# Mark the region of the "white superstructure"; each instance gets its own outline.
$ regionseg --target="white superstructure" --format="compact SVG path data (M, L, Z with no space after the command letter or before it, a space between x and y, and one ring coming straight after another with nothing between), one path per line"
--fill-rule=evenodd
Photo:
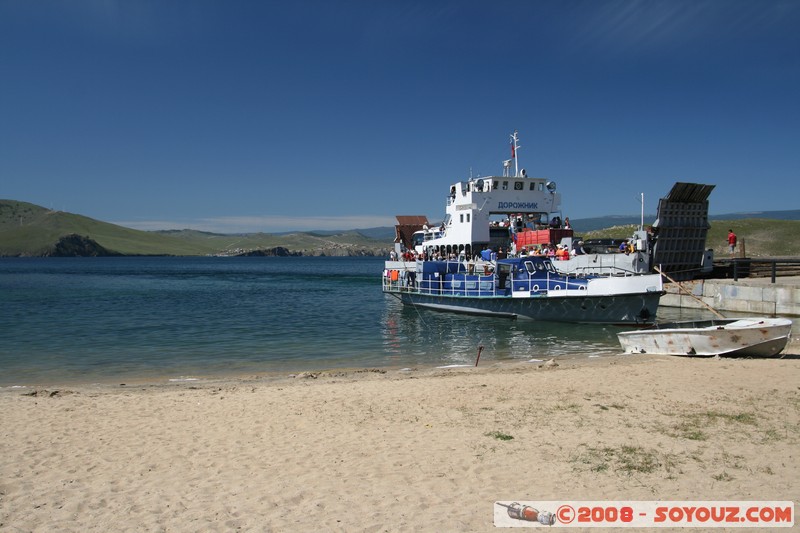
M520 255L549 244L562 246L573 251L573 231L561 213L561 195L557 190L556 183L546 178L529 177L525 169L519 167L519 137L516 131L510 136L511 159L503 161L503 175L471 178L451 184L446 200L445 218L441 224L421 227L405 244L420 256L428 258L452 258L469 259L478 258L485 248L511 255ZM641 227L630 240L631 246L627 253L584 253L581 247L566 260L553 262L560 272L572 274L642 274L650 272L650 246L648 234ZM398 242L398 258L404 252Z
M518 167L518 132L511 135L511 159L504 161L502 176L477 177L452 184L446 202L446 217L440 226L422 230L415 235L414 249L419 253L435 250L443 254L462 253L468 257L472 257L488 246L495 250L513 240L513 234L524 229L546 229L554 217L559 228L561 220L561 195L556 190L555 182L542 178L528 177L526 171Z

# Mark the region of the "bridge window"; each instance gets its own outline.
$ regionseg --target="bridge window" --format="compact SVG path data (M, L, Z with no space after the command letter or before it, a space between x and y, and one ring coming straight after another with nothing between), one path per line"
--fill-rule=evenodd
M508 181L503 181L503 184L502 189L504 190L508 190Z
M551 263L548 262L546 263L540 260L535 262L531 261L525 261L524 266L526 270L529 274L533 274L537 271L544 271L542 270L553 268Z
M524 186L524 184L523 183L518 181L514 183L514 190L519 190L519 191L523 190Z

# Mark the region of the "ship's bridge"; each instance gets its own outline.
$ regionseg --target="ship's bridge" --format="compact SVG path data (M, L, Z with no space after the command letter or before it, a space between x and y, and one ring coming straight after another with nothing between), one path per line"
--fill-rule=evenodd
M483 195L494 194L503 197L508 196L510 200L514 199L521 200L529 200L535 197L544 199L555 193L555 183L543 178L511 177L506 176L500 177L474 178L453 184L450 189L450 194L448 198L448 205L460 203L460 197L468 197L474 194Z

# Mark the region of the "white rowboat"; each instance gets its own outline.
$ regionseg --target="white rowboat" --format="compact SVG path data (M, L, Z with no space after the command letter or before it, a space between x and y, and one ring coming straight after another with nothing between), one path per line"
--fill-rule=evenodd
M664 323L656 324L642 329L618 333L619 342L626 353L640 353L689 356L714 356L718 355L731 356L772 357L780 353L790 340L792 321L784 318L748 317L744 318Z

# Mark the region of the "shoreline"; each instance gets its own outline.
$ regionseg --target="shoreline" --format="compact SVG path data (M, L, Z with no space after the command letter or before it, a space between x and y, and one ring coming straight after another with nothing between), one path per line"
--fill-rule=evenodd
M103 374L86 377L67 377L38 378L33 382L18 382L0 385L0 391L9 390L22 390L36 388L99 386L112 387L201 382L207 383L246 380L263 380L267 382L290 378L302 374L319 374L373 372L390 373L410 370L421 372L441 369L474 368L475 358L472 363L434 364L416 364L410 367L400 365L370 366L317 366L307 363L296 369L286 370L277 370L260 368L254 363L251 368L228 371L207 373L202 370L182 375L158 371L120 374L116 375ZM588 362L630 356L620 350L619 353L598 355L578 354L567 354L537 357L533 356L529 359L502 357L496 359L484 352L479 361L479 368L494 366L537 365L552 359L560 363ZM477 358L477 350L473 357Z
M16 391L23 392L38 389L60 389L69 388L77 390L114 392L141 387L153 389L210 386L252 385L271 386L295 381L360 380L369 378L391 380L399 380L408 378L437 377L457 373L489 373L522 372L552 365L565 368L579 367L589 364L605 365L636 358L640 355L621 353L614 355L592 356L557 356L546 359L533 358L526 360L512 359L492 360L482 357L479 364L417 365L411 367L389 366L354 367L321 367L313 370L236 372L209 374L205 375L200 373L177 377L171 374L155 376L139 376L122 379L110 378L99 380L64 379L23 385L0 385L0 394Z
M493 531L494 500L719 500L800 501L800 458L800 358L794 342L784 358L758 359L693 358L635 355L572 362L500 364L401 372L364 369L311 372L274 380L254 375L203 382L141 383L120 386L86 385L36 390L10 389L0 390L0 412L5 413L0 446L0 529L79 531L203 530L452 531Z
M558 364L570 366L614 362L623 362L638 355L620 351L614 354L590 355L584 353L537 357L533 356L529 359L493 358L483 354L476 368L474 364L430 365L417 365L406 367L396 365L378 366L354 366L312 367L306 364L304 369L292 370L260 370L256 368L226 372L206 373L198 372L187 375L178 375L159 372L131 374L94 376L90 378L39 379L36 383L0 384L0 394L7 391L22 391L49 388L117 388L147 386L192 385L240 382L269 383L284 381L299 377L336 375L340 377L351 374L373 373L394 375L413 374L420 376L430 372L470 369L477 371L487 369L538 367L552 360ZM800 337L792 336L783 352L771 359L775 360L800 358ZM687 360L707 360L715 357L687 357ZM650 353L650 357L669 357L683 359L679 356L662 356ZM735 358L717 358L724 360L739 360Z

